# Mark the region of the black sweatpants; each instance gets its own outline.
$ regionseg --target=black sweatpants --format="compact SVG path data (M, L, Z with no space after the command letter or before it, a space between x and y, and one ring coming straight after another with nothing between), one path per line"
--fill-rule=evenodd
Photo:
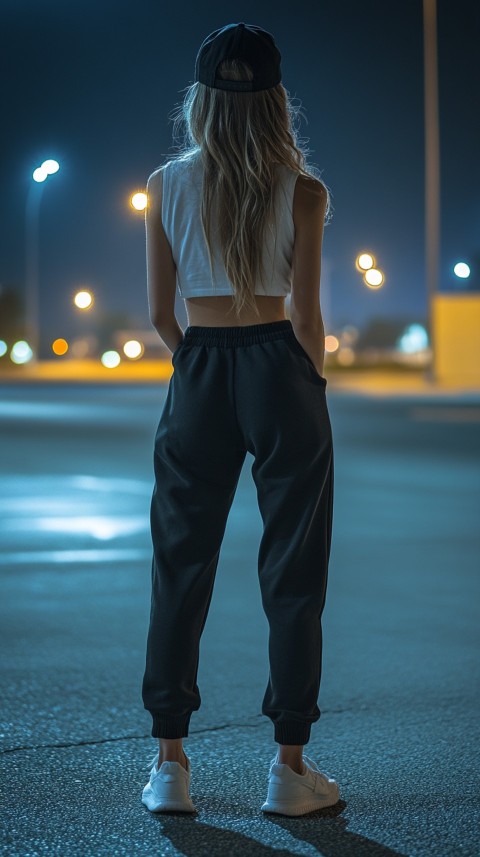
M290 319L276 322L236 327L189 326L172 356L173 370L154 442L154 467L155 477L150 518L153 544L151 609L142 692L144 706L153 716L152 736L160 738L187 737L192 712L199 709L201 700L197 679L200 640L210 605L218 561L228 517L247 450L254 456L252 470L264 527L257 560L262 603L269 625L269 677L261 710L274 724L274 740L281 744L308 744L312 724L321 717L317 702L321 678L322 648L321 617L325 602L333 516L334 467L332 433L326 399L326 379L320 375L295 335Z

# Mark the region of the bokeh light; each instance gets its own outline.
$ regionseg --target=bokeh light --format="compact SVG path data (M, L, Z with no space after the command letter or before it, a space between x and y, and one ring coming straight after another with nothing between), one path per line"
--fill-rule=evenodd
M93 304L93 296L88 290L84 290L76 293L74 297L74 302L78 309L90 309Z
M29 362L33 356L33 352L28 342L24 340L21 340L14 343L10 352L10 358L14 363L19 364L23 364Z
M469 277L471 272L468 264L464 262L457 262L453 269L456 276L463 279Z
M107 368L114 368L118 366L121 360L120 355L116 350L110 350L103 353L101 357L101 361L103 365Z
M57 355L62 355L67 353L69 347L68 343L65 339L61 338L56 338L52 344L52 348L53 352Z
M417 323L413 324L410 324L398 339L397 346L402 352L412 354L425 349L428 347L428 335L424 326Z
M371 288L380 288L384 281L384 275L380 270L375 268L370 268L364 275L364 280L367 285Z
M345 325L341 331L340 336L341 346L347 346L352 345L356 343L359 337L360 333L359 329L354 325Z
M56 173L59 169L59 164L56 160L52 159L48 159L43 162L40 168L48 174L52 174Z
M137 359L142 356L144 351L144 347L142 343L136 340L128 340L123 346L123 351L126 356L131 359Z
M34 171L32 175L33 179L38 183L44 182L48 176L48 172L41 167L37 167Z
M71 344L70 349L71 353L75 358L80 359L84 358L94 349L94 344L91 339L87 337L83 337L75 340Z
M143 211L147 207L147 203L148 199L146 192L137 192L132 195L131 199L131 203L132 207L139 211Z
M363 271L367 270L375 265L375 260L372 254L366 253L361 253L357 258L356 263L357 269Z
M340 348L336 356L337 361L340 366L347 367L351 366L355 363L356 357L354 349L349 346L345 346Z
M339 341L337 337L333 335L327 335L325 338L325 350L329 353L333 353L338 350L339 346Z

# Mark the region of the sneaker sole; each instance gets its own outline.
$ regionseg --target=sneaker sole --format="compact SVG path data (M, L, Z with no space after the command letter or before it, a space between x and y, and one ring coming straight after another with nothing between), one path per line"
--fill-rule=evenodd
M151 812L168 812L172 811L189 812L197 812L195 805L186 805L177 801L163 801L161 805L149 805L148 800L142 798L142 804L146 806Z
M316 810L326 808L335 805L339 800L339 793L332 797L318 798L313 801L309 801L299 804L298 801L267 801L262 805L261 810L265 812L290 816L300 816Z

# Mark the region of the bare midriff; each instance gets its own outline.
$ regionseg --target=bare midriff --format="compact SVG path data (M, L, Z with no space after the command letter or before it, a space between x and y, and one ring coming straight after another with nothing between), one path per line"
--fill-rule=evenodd
M255 302L258 309L258 315L251 310L244 307L239 316L235 314L232 296L226 295L222 296L205 296L185 299L185 304L189 326L241 326L267 323L286 320L285 307L285 297L277 296L255 295Z

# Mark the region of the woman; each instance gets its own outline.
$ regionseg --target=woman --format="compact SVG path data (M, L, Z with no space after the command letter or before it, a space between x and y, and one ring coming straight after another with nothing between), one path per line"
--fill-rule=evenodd
M190 764L181 742L188 734L190 717L201 703L197 682L199 644L211 600L218 559L229 512L247 450L255 457L252 471L264 526L258 564L262 602L269 624L270 675L261 711L272 720L278 751L270 766L267 798L261 810L297 816L338 802L338 786L302 751L320 714L317 703L321 672L322 642L321 617L325 601L333 512L333 448L323 372L324 331L319 302L321 247L330 194L324 184L305 169L305 159L292 130L292 108L281 82L280 53L271 34L259 27L238 23L214 31L203 41L196 58L194 84L189 88L180 115L185 120L191 147L156 170L149 178L146 223L149 310L152 323L172 352L173 373L155 438L155 484L150 507L153 546L151 611L142 692L144 706L153 716L152 736L160 741L141 800L151 811L197 811L190 798ZM189 324L183 334L173 314L176 284L186 305ZM290 320L285 316L285 297L291 293Z

